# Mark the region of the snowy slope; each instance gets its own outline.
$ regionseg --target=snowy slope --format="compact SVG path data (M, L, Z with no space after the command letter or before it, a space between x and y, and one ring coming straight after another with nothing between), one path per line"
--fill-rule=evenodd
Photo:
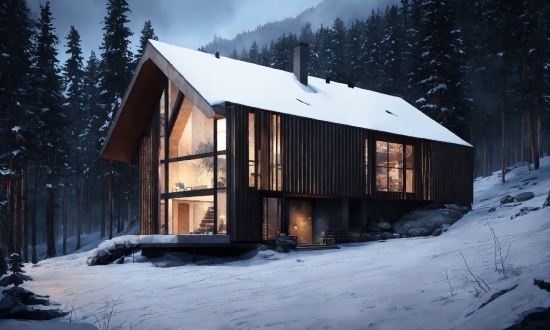
M125 321L122 329L127 329L130 323L143 322L136 329L452 329L502 329L513 324L522 313L533 308L550 306L550 293L533 286L533 277L550 279L550 208L541 209L510 220L523 207L541 207L550 189L550 157L545 157L538 171L529 171L527 167L516 168L507 174L507 183L502 185L497 175L475 181L475 201L472 210L440 237L401 239L343 245L340 250L334 250L281 254L267 250L247 260L232 260L225 263L204 260L196 264L172 262L167 258L154 264L150 262L90 267L86 265L86 254L82 253L41 261L38 267L27 269L36 281L23 284L27 289L50 296L69 310L74 306L79 321L94 323L94 314L102 315L106 301L117 298L116 314L110 322L115 326ZM495 272L493 237L487 225L492 226L504 247L511 246L507 262L508 271L504 274ZM466 268L460 252L464 255L471 270L485 281L491 290L476 297L471 292L476 283L465 279ZM501 195L532 191L536 197L513 207L498 206ZM515 285L519 286L478 310L492 294ZM0 321L0 328L28 329L15 324ZM497 211L488 213L492 206ZM157 266L180 265L166 268Z
M401 98L358 88L349 88L347 85L333 82L327 85L324 79L308 77L308 86L301 85L292 73L274 69L225 57L217 58L213 55L160 42L149 39L150 44L197 90L211 106L227 101L252 107L319 120L402 135L471 146L453 133L424 114Z

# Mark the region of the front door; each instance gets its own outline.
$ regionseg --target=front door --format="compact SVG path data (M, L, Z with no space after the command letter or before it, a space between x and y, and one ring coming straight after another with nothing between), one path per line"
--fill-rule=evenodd
M312 202L308 201L288 200L289 220L289 235L298 237L297 243L302 244L309 244L313 243L312 238Z

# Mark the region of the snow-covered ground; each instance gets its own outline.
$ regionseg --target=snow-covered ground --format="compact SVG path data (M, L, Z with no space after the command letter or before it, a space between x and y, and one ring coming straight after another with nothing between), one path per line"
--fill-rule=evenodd
M28 274L35 280L22 286L39 294L47 294L67 310L74 310L79 321L93 324L106 310L106 303L115 301L114 314L110 321L111 329L123 322L122 330L141 322L135 329L414 329L502 329L513 324L522 313L536 307L550 307L550 293L533 285L533 277L550 280L550 207L511 219L523 207L541 207L550 189L550 157L544 157L538 171L529 171L527 167L516 168L507 174L507 183L502 185L496 173L490 177L476 180L474 209L439 237L398 239L381 242L358 243L342 245L340 250L292 252L287 255L265 250L246 260L203 260L198 263L174 262L168 257L158 261L91 267L86 265L86 253L77 253L40 262L38 267L27 267ZM504 275L495 271L494 240L488 225L492 226L505 250L511 244ZM515 206L499 206L500 198L506 194L514 195L532 190L536 197ZM0 321L0 329L47 329L45 322ZM474 297L476 284L468 272L460 252L464 255L470 269L486 283L490 290ZM493 294L515 285L519 286L478 310ZM71 324L71 329L86 329L85 325ZM53 329L63 321L49 323ZM495 206L496 212L487 212Z

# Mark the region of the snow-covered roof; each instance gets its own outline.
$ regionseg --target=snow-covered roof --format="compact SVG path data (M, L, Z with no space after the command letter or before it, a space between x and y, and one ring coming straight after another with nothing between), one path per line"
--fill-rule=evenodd
M224 57L217 58L213 55L152 40L148 41L202 97L211 107L228 102L281 113L401 135L469 146L471 145L400 98L359 88L349 88L347 85L333 82L327 84L324 79L309 76L307 86L300 83L292 73L261 66Z

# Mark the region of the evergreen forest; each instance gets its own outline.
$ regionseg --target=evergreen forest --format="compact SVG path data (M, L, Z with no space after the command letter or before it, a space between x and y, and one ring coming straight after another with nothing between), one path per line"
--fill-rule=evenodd
M474 176L483 177L502 170L502 182L506 181L505 168L525 161L533 171L538 170L540 157L549 153L550 143L550 2L533 0L516 1L510 0L401 0L400 4L373 11L368 17L350 22L337 18L332 25L315 28L307 22L298 34L286 33L266 44L253 43L249 49L233 50L231 58L291 72L293 48L301 41L309 45L308 75L400 97L474 146L475 161ZM47 244L47 258L66 253L66 237L77 236L75 250L80 248L80 234L98 232L101 237L112 238L113 232L127 231L137 220L137 160L130 165L104 161L98 158L99 151L149 38L157 39L150 21L144 22L137 53L131 53L129 38L134 33L127 27L129 7L126 0L107 0L107 17L97 28L104 31L99 54L82 54L80 33L73 27L67 36L57 36L48 2L43 3L35 20L25 0L4 0L0 5L0 239L4 254L20 253L25 261L37 262L36 244ZM216 51L215 39L198 50ZM57 58L60 50L70 55L65 63L60 63ZM63 239L63 248L56 252L55 241Z

